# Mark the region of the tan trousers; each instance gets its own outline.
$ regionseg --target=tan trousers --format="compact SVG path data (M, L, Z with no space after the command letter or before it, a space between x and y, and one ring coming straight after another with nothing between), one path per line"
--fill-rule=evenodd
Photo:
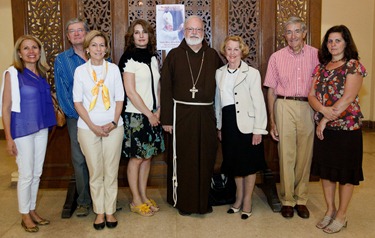
M78 139L82 151L85 156L90 176L90 190L93 203L93 209L96 214L113 214L116 210L116 204L118 189L118 173L124 130L122 126L121 126L111 131L108 137L98 137L90 130L78 128Z
M308 198L308 186L310 173L310 169L312 157L314 133L313 111L308 102L282 99L277 99L275 106L275 115L276 123L279 135L279 141L278 146L280 169L280 200L284 206L306 205Z

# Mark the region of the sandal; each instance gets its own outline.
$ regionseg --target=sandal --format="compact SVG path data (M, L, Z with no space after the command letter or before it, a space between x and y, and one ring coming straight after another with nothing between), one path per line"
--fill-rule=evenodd
M131 212L137 213L137 214L148 217L153 215L153 213L149 206L145 203L141 204L137 206L136 206L132 203L129 204L129 205Z
M333 217L328 216L324 216L324 218L316 224L316 227L320 229L324 229L325 228L329 225L330 225L333 219Z
M341 223L335 219L327 226L327 227L323 229L323 231L329 234L338 233L336 232L342 231L340 230L344 227L345 229L347 226L347 220L345 219L344 223Z
M158 212L160 209L156 202L152 199L150 199L145 202L147 205L148 205L152 212Z

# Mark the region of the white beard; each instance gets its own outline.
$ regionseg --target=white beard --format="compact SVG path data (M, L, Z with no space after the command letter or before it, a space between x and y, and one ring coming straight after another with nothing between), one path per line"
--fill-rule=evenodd
M192 46L201 44L203 40L203 37L198 37L200 38L185 38L186 41L188 45L192 45Z

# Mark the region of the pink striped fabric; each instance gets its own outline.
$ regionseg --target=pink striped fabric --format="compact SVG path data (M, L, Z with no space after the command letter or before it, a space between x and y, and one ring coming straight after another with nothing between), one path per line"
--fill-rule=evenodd
M283 96L290 96L307 97L312 83L312 74L315 66L319 64L318 55L318 50L315 48L305 44L301 53L296 55L288 46L272 54L269 60L264 86L266 86L275 89L275 94Z

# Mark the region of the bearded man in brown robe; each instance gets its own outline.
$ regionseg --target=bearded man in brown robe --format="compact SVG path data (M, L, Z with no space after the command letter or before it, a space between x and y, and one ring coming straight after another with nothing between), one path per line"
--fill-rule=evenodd
M208 46L204 40L204 25L202 19L197 16L190 16L184 23L184 38L180 45L169 52L163 64L161 75L161 122L165 131L173 134L173 156L169 156L168 161L167 199L169 203L176 207L181 215L188 215L192 213L203 214L213 212L208 203L209 189L217 151L217 143L216 122L213 105L215 93L215 71L224 64L216 51Z

